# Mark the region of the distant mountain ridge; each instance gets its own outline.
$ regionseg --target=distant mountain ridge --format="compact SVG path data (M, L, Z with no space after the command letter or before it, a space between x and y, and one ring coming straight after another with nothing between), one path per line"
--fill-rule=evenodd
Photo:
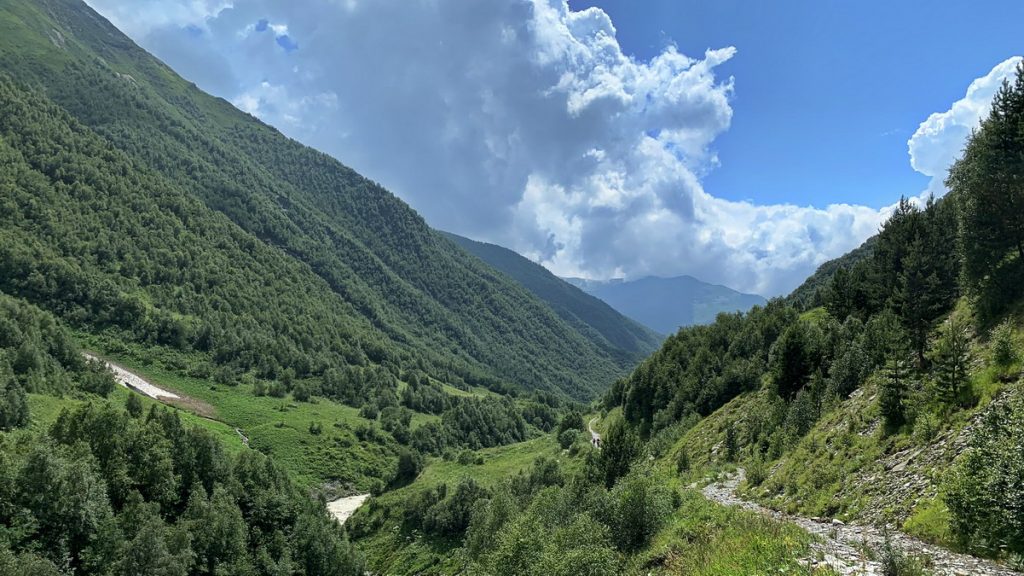
M856 264L869 258L873 255L878 236L877 234L870 237L858 247L841 256L823 263L798 287L785 298L788 302L804 310L822 305L822 295L821 291L826 289L833 277L839 269L852 269Z
M711 323L720 312L746 311L756 305L765 305L766 299L759 295L741 293L725 286L710 284L690 276L683 276L666 278L651 276L635 280L616 279L599 281L576 278L565 278L565 280L607 303L615 309L629 317L662 334L674 334L680 327Z
M640 323L622 314L607 303L553 274L545 268L509 249L497 245L476 241L453 234L443 233L451 240L486 263L509 276L546 303L564 320L597 345L617 359L629 362L638 362L656 350L663 340L662 336Z

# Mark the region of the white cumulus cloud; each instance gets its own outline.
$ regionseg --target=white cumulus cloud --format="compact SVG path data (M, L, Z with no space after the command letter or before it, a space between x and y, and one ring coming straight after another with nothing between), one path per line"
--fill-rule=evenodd
M876 231L889 210L850 205L800 206L727 201L704 189L700 178L719 164L712 143L731 126L734 82L718 70L738 53L730 45L689 56L670 45L645 62L622 53L610 16L596 7L574 12L564 0L407 0L282 2L269 0L88 0L91 4L189 79L296 138L325 151L390 188L423 214L435 227L506 245L562 274L599 277L685 274L770 296L789 292L822 262L850 250ZM910 146L915 169L939 175L946 160L930 152L939 140L956 138L938 119L932 141L916 135ZM985 99L981 87L968 101Z
M934 113L921 123L908 142L908 147L912 167L917 171L931 178L927 192L940 196L947 192L944 183L949 169L962 152L966 139L990 111L992 99L1004 80L1011 79L1022 58L1017 55L998 64L987 74L971 82L964 97L953 103L949 110Z

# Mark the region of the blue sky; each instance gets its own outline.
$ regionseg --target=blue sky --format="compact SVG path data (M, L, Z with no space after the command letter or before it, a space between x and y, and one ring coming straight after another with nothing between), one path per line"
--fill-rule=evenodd
M298 140L329 153L408 201L434 227L510 247L561 275L595 278L689 275L767 297L788 293L825 260L842 255L875 233L900 195L944 194L942 179L1003 78L1013 74L1020 52L1021 3L797 1L554 0L86 0L95 9L186 78Z
M764 203L788 202L820 204L822 200L882 206L903 195L916 195L928 185L928 178L911 169L907 156L907 141L924 118L964 96L965 85L1024 48L1019 24L1024 21L1024 2L1017 0L980 2L921 0L878 1L794 0L779 2L740 0L570 0L574 9L597 5L612 17L622 49L637 58L648 59L672 41L686 54L700 54L704 49L733 45L738 55L718 69L737 78L732 127L714 141L722 165L704 178L704 186L718 196L736 200L751 198Z

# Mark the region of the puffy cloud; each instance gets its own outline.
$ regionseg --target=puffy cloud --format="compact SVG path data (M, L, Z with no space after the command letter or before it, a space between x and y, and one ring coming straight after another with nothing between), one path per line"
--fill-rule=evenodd
M87 4L102 14L121 30L135 39L144 38L149 34L163 28L201 25L206 19L217 14L224 8L230 6L230 0L176 0L169 2L161 0L87 0Z
M987 74L971 82L964 97L954 103L947 111L934 113L921 123L907 143L913 169L931 178L926 194L931 193L940 196L946 193L944 182L949 169L962 152L966 139L979 124L981 119L988 115L994 94L1006 79L1012 79L1015 70L1022 57L1011 57L997 65Z
M493 0L485 3L456 0L312 0L308 2L189 0L88 0L94 6L188 78L296 138L325 151L400 194L436 227L509 246L562 274L595 277L687 274L770 296L790 291L822 262L852 249L876 231L890 209L845 205L815 207L726 201L704 190L700 178L719 164L712 143L731 125L733 80L719 76L718 68L736 55L734 47L721 47L694 58L669 45L647 62L628 57L620 48L612 21L601 9L571 10L563 0ZM925 123L910 144L915 169L933 175L942 173L946 157L934 152L957 138L943 125L976 122L953 110ZM987 88L979 87L964 100L981 103Z

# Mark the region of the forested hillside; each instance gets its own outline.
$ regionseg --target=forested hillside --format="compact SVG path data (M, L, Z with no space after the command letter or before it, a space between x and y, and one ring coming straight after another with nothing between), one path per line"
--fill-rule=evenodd
M153 405L148 412L134 395L123 408L103 400L116 389L112 376L96 363L84 361L68 332L51 315L31 305L0 293L0 573L13 575L104 574L148 574L166 576L193 574L360 574L364 562L319 502L309 499L280 469L256 450L227 454L219 440L203 428L183 423L175 411ZM46 409L54 404L64 407L50 426L29 407Z
M1020 528L1024 476L1021 408L1024 403L1024 294L1019 289L1024 262L1018 243L1022 169L1019 162L1024 146L1024 66L1014 85L1005 88L949 178L950 194L921 206L904 199L876 236L856 252L826 265L792 299L775 299L746 313L722 314L711 325L683 328L606 395L598 417L565 416L547 443L536 440L488 454L485 462L432 463L415 483L374 500L353 518L352 534L375 567L397 573L574 574L584 565L590 574L761 574L765 573L1006 574L1022 567L1024 536ZM780 509L825 541L816 543L793 525L773 522ZM596 422L602 436L600 450L586 445ZM704 497L726 504L741 504L754 513L710 504ZM520 474L509 477L506 471L517 464Z
M656 350L662 339L658 334L621 314L602 301L554 275L545 268L510 250L496 245L475 241L453 234L446 234L450 239L491 266L511 277L550 306L564 320L572 325L603 349L626 362L637 362Z
M987 408L993 397L1015 387L985 380L969 385L956 339L961 315L942 323L965 297L957 276L963 262L958 249L959 210L954 198L920 207L905 200L872 243L872 251L850 266L823 273L822 307L805 310L778 298L747 313L721 314L713 324L682 329L605 396L603 416L589 421L568 413L559 424L554 435L563 451L537 440L515 447L538 459L533 463L511 451L496 453L477 464L432 463L415 483L376 499L353 518L352 535L375 567L394 573L451 573L464 570L493 574L573 574L584 564L593 574L648 573L739 574L808 569L808 535L751 514L735 515L709 503L692 490L739 466L748 470L744 494L799 514L875 519L874 512L898 515L901 523L912 517L906 506L928 495L903 488L907 476L880 471L906 459L909 442L930 443ZM994 484L1015 482L1013 453L985 434L977 456L949 489L951 508L974 493L1003 494ZM865 554L894 574L918 574L923 561L894 548L863 544ZM971 542L980 517L999 518L1001 535L1013 527L1009 512L1015 505L995 496L983 500L987 511L970 516L962 540ZM601 450L587 446L590 425L601 420ZM1006 463L991 475L977 463L988 457ZM1001 329L1012 350L1020 346L1014 327ZM966 547L976 554L1001 555L987 544ZM929 528L911 530L923 538L938 522L917 520ZM516 461L523 472L508 479L503 472ZM1021 365L1012 359L1005 370L1016 379ZM940 517L949 532L961 520ZM947 546L957 546L953 538L928 538ZM825 428L846 436L822 440ZM830 566L857 564L855 554ZM873 502L871 489L888 498Z
M870 258L877 240L877 236L872 236L859 247L840 257L824 263L796 289L785 298L788 302L802 309L807 309L821 306L823 302L824 292L829 282L840 268L849 270L863 260Z
M940 547L994 559L999 575L1024 567L1024 115L1024 66L1003 90L949 175L947 197L919 204L904 199L876 237L822 268L792 295L741 312L711 313L711 303L745 309L754 302L712 290L701 308L688 299L680 307L701 325L675 330L654 354L634 365L656 336L506 250L446 237L382 187L197 89L134 44L79 0L0 0L0 574L333 576L365 574L616 575L849 574L872 562L875 574L918 575L942 568L899 547L911 535ZM141 395L85 351L172 392L174 397ZM863 536L844 551L829 546L847 523L879 525L873 542ZM348 519L328 514L326 502L346 496L367 502ZM845 553L852 571L829 563Z
M790 298L774 300L745 314L722 314L712 325L683 329L627 378L617 382L605 399L606 409L620 409L629 427L667 467L689 477L738 466L747 468L746 495L790 512L885 523L942 545L1019 563L1024 546L1020 524L1024 439L1020 432L1022 325L1024 253L1022 249L1024 122L1024 67L1019 67L1015 82L998 91L992 109L949 174L949 195L920 207L904 199L876 236L852 253L826 265Z
M131 340L196 353L213 367L270 381L288 376L320 378L329 368L370 364L419 369L455 386L482 385L500 390L511 387L549 391L578 398L590 397L631 367L629 361L593 343L526 290L465 253L429 228L404 202L329 157L298 144L223 101L205 95L143 51L78 0L6 1L0 4L0 62L4 108L0 121L4 164L0 287L53 311L77 327L91 331L113 330Z

